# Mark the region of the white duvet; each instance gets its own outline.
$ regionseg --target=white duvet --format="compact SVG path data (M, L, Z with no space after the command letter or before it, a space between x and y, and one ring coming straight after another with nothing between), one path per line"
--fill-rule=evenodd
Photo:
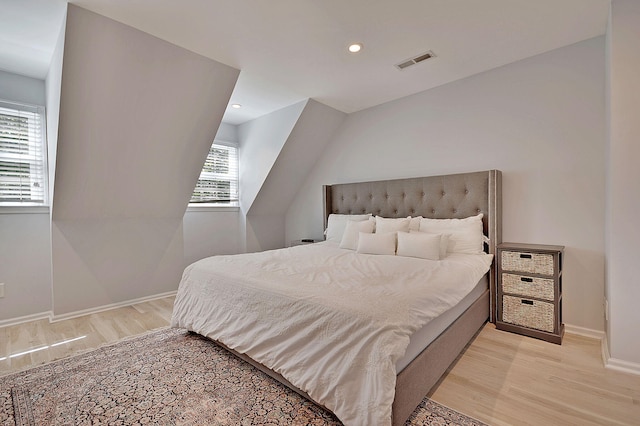
M172 327L185 328L218 341L276 371L319 403L332 411L346 425L390 425L396 378L396 363L406 350L411 334L435 317L458 303L489 269L493 255L470 255L452 254L440 262L405 257L366 255L339 248L335 243L325 242L266 252L205 258L186 268L176 297L172 320Z

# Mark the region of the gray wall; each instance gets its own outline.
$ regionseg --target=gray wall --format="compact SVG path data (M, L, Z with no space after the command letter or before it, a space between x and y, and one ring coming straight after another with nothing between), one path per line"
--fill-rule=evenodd
M271 169L265 179L249 210L248 215L275 215L284 216L292 200L296 195L300 185L306 178L320 156L336 130L348 115L311 99L306 103L277 157Z
M245 123L238 126L238 135L240 143L239 156L240 181L241 239L241 251L246 252L252 252L281 247L284 245L284 215L269 217L265 216L252 218L248 215L267 178L308 101L305 100Z
M53 311L58 315L175 290L184 266L184 238L182 221L191 194L219 125L239 72L234 69L175 46L137 30L69 4L66 24L55 183L52 218L53 288Z
M51 260L50 221L48 212L11 214L3 211L0 206L0 282L5 283L5 297L0 299L0 324L5 320L46 313L51 310Z
M0 209L0 282L6 283L5 298L0 299L0 324L13 322L22 318L39 317L52 311L52 281L51 220L49 212L41 208ZM175 226L174 242L169 244L167 261L175 280L166 287L166 292L177 289L179 274L187 264L207 256L240 252L239 243L240 223L238 209L213 209L187 210L182 218L169 223L172 230ZM50 174L53 179L56 154L65 34L63 26L47 77L46 82L18 75L0 72L0 98L19 102L47 104L47 131ZM79 244L73 248L71 255L81 252L96 267L97 262L105 262L104 268L114 264L110 252L122 251L124 256L140 260L140 250L131 249L130 239L121 233L131 231L133 235L144 236L146 228L149 233L164 232L162 222L158 220L138 226L134 221L116 224L108 218L103 221L99 219L76 221L71 228L76 228ZM237 127L221 123L216 139L237 143ZM146 291L151 296L161 291L156 288L139 285L130 292L124 292L119 298L133 299ZM102 237L106 243L99 248L91 247L86 251L81 244L86 239L86 244L95 243L96 228L103 227L105 233ZM89 291L82 280L75 280L69 290L82 295ZM116 297L108 295L89 308L97 308L116 302ZM97 156L86 163L98 167L104 162ZM88 269L85 264L75 271L80 277ZM136 273L125 265L121 275ZM160 238L151 237L151 244L155 244ZM57 246L62 253L70 248ZM165 243L160 243L160 249L165 248ZM102 271L103 278L108 272ZM54 186L51 179L50 188ZM105 292L98 293L104 297Z
M50 269L51 253L49 212L41 208L23 209L0 208L0 282L5 284L5 297L0 299L0 322L7 319L45 313L51 309L51 286ZM0 99L29 104L45 105L45 81L1 71L0 72Z
M611 357L610 363L620 368L632 368L636 373L640 373L640 314L637 303L640 298L640 267L638 261L638 242L640 238L640 227L637 222L640 209L640 168L638 164L640 157L640 86L637 79L640 74L640 51L637 46L640 39L640 2L627 0L613 0L611 8L611 14L608 32L609 51L608 60L609 87L608 94L608 112L609 122L607 176L607 292L609 303L610 317L608 325L608 340Z
M245 123L238 126L238 134L240 145L239 155L240 183L242 190L240 194L240 206L245 213L249 211L254 201L258 195L267 177L307 103L305 100Z
M604 36L590 40L533 57L411 96L349 115L318 162L291 205L286 216L286 231L289 238L322 237L322 184L475 171L495 168L503 171L504 241L566 245L564 277L564 321L569 324L603 331L604 229L605 120L604 97Z
M239 207L213 206L190 206L184 214L183 221L184 254L185 266L193 262L212 255L236 254L242 252L240 239L241 231L241 213ZM222 122L215 137L215 141L239 145L237 126Z
M224 254L236 254L241 252L240 245L240 213L238 208L214 208L188 209L183 219L184 253L184 266L206 257Z
M264 116L240 126L241 152L240 160L241 182L241 202L244 223L243 232L244 250L249 252L280 248L289 244L285 228L285 215L300 186L331 139L332 135L345 119L346 114L311 99Z

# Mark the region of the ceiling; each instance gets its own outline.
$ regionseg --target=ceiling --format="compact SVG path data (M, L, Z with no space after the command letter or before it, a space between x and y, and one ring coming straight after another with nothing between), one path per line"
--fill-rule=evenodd
M46 76L52 56L60 31L66 8L66 0L0 0L0 70L42 79Z
M185 48L242 70L230 102L243 105L239 110L228 108L224 122L238 124L310 97L341 111L350 113L425 90L515 61L603 34L606 30L610 0L402 0L396 1L338 0L71 0L75 4L134 27ZM41 78L45 77L64 13L65 0L0 0L3 10L0 20L0 69ZM393 66L428 50L434 51L436 57L401 71ZM359 54L349 54L346 47L353 42L360 42L365 46Z

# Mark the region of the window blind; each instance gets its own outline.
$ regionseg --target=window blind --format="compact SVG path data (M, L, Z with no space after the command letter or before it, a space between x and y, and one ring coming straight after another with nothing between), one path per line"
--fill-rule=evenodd
M31 203L43 205L47 203L47 181L46 152L44 140L44 107L17 104L4 101L0 101L0 204Z
M213 203L234 202L238 202L238 153L236 147L221 145L214 142L211 147L190 201L192 203Z

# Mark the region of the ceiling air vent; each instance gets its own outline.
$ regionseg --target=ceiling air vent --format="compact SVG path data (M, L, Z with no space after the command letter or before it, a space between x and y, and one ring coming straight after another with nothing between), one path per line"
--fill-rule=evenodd
M432 51L428 51L424 53L395 65L399 70L403 70L409 67L419 63L436 56Z

